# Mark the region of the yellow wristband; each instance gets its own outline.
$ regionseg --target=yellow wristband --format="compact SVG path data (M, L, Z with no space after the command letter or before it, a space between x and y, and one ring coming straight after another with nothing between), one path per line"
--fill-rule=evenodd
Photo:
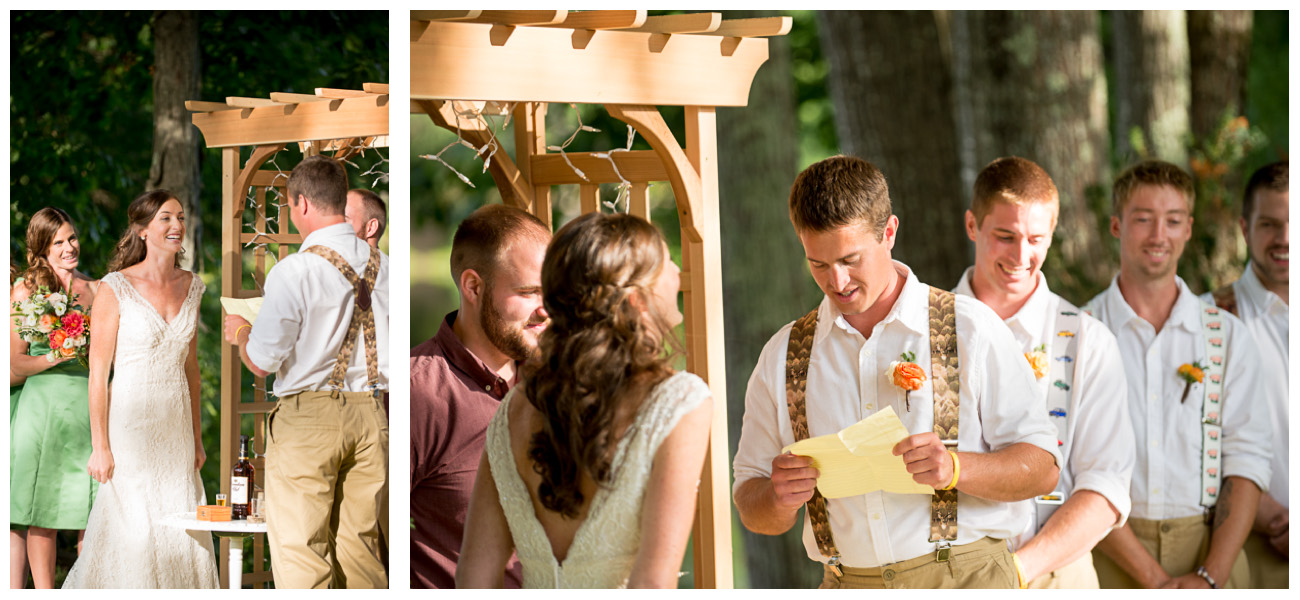
M238 345L238 339L240 331L245 328L250 328L250 336L251 334L251 325L247 324L237 328L234 338L235 338L235 344Z
M1013 562L1016 568L1019 585L1019 589L1027 589L1029 583L1026 579L1022 563L1016 554L1012 553Z
M954 489L958 482L960 470L960 462L955 452L949 450L948 452L952 458L953 462L953 477L950 484L944 488L940 488L941 491L948 491Z

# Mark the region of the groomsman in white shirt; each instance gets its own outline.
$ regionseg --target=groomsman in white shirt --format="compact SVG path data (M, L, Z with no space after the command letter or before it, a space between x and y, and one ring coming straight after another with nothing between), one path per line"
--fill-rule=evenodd
M1177 262L1191 233L1194 188L1190 176L1171 163L1149 160L1127 169L1113 184L1111 232L1120 242L1121 266L1110 287L1088 303L1088 310L1115 333L1127 374L1128 402L1136 439L1137 461L1131 485L1132 517L1099 544L1093 555L1101 585L1106 588L1240 588L1248 586L1249 574L1242 546L1251 529L1261 491L1268 491L1271 432L1265 402L1257 393L1259 355L1253 339L1241 320L1199 300L1176 274Z
M735 462L734 500L743 524L755 532L777 536L796 525L799 508L809 504L803 539L810 559L824 563L823 588L892 588L1017 587L1017 573L1005 540L1022 532L1025 515L1010 504L1053 491L1061 460L1054 431L1044 410L1028 410L1035 378L1010 331L985 304L922 284L907 266L890 258L900 223L892 213L885 176L867 161L839 155L814 164L797 177L790 194L790 217L804 248L812 275L826 296L817 309L776 333L764 348L747 388L744 421ZM893 448L915 481L941 491L935 495L876 492L828 500L814 491L819 475L810 458L781 451L798 439L834 433L890 407L911 434ZM893 362L912 363L897 373Z
M263 305L254 326L234 314L225 318L225 341L237 346L245 366L258 377L276 373L273 391L278 400L268 419L270 431L266 461L267 526L276 588L386 588L387 578L380 554L380 517L387 500L388 426L381 395L388 387L389 307L387 258L360 239L344 217L348 181L343 167L335 159L319 155L306 158L292 170L288 183L290 220L304 237L298 251L278 263L266 276Z
M1252 534L1245 544L1253 588L1285 589L1289 587L1289 410L1288 406L1289 324L1289 160L1263 166L1251 176L1244 193L1241 226L1251 258L1242 277L1234 283L1202 296L1202 300L1214 303L1243 320L1258 345L1260 365L1257 391L1266 401L1273 434L1272 473L1268 493L1261 494Z
M1130 508L1129 485L1134 463L1134 442L1127 407L1124 371L1115 337L1104 325L1049 290L1041 268L1050 247L1059 212L1059 192L1047 173L1035 163L1018 156L994 159L976 177L970 210L965 213L966 230L976 249L975 265L965 272L954 292L979 299L995 311L1009 327L1038 377L1032 410L1048 414L1057 430L1065 462L1055 491L1021 503L1031 517L1027 530L1011 540L1023 587L1038 589L1099 588L1089 550L1114 527L1125 523Z

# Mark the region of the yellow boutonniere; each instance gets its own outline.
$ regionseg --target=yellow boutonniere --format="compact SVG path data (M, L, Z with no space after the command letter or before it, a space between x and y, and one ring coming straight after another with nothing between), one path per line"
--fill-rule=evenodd
M1036 378L1041 379L1048 374L1049 368L1049 364L1045 344L1042 344L1030 352L1023 354L1032 368Z
M1203 382L1204 376L1204 366L1197 362L1182 364L1177 371L1179 377L1186 381L1186 385L1179 403L1185 403L1192 384Z
M892 383L905 391L905 399L906 409L910 412L910 391L918 391L927 378L923 370L914 362L915 354L911 351L900 354L900 360L891 362L887 371Z

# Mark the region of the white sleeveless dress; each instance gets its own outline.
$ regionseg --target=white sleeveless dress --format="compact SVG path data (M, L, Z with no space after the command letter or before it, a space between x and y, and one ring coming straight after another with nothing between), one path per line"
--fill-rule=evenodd
M120 317L110 394L109 437L115 464L112 480L101 485L89 516L82 552L65 580L64 588L217 588L219 583L211 533L190 531L161 523L163 516L194 510L205 498L202 481L194 467L195 456L190 395L184 369L189 346L196 333L196 315L205 286L197 275L193 276L181 310L168 324L119 272L103 277L118 299Z
M655 387L641 407L631 427L620 440L612 462L614 478L609 487L600 487L591 501L586 520L578 529L564 561L558 562L544 530L536 515L530 493L518 473L511 448L508 419L509 404L512 400L527 401L514 389L503 400L488 427L486 445L490 467L523 571L523 588L625 588L641 542L641 515L654 457L661 443L683 417L711 395L707 385L695 374L680 371Z

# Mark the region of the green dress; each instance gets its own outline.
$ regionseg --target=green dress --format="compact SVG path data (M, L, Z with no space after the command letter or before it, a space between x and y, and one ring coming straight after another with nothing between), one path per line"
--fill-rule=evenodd
M84 530L98 486L86 470L91 451L88 393L88 370L76 361L68 361L28 378L21 388L16 404L11 390L10 499L10 524L65 530ZM50 352L47 343L39 342L29 345L29 355L41 356Z

